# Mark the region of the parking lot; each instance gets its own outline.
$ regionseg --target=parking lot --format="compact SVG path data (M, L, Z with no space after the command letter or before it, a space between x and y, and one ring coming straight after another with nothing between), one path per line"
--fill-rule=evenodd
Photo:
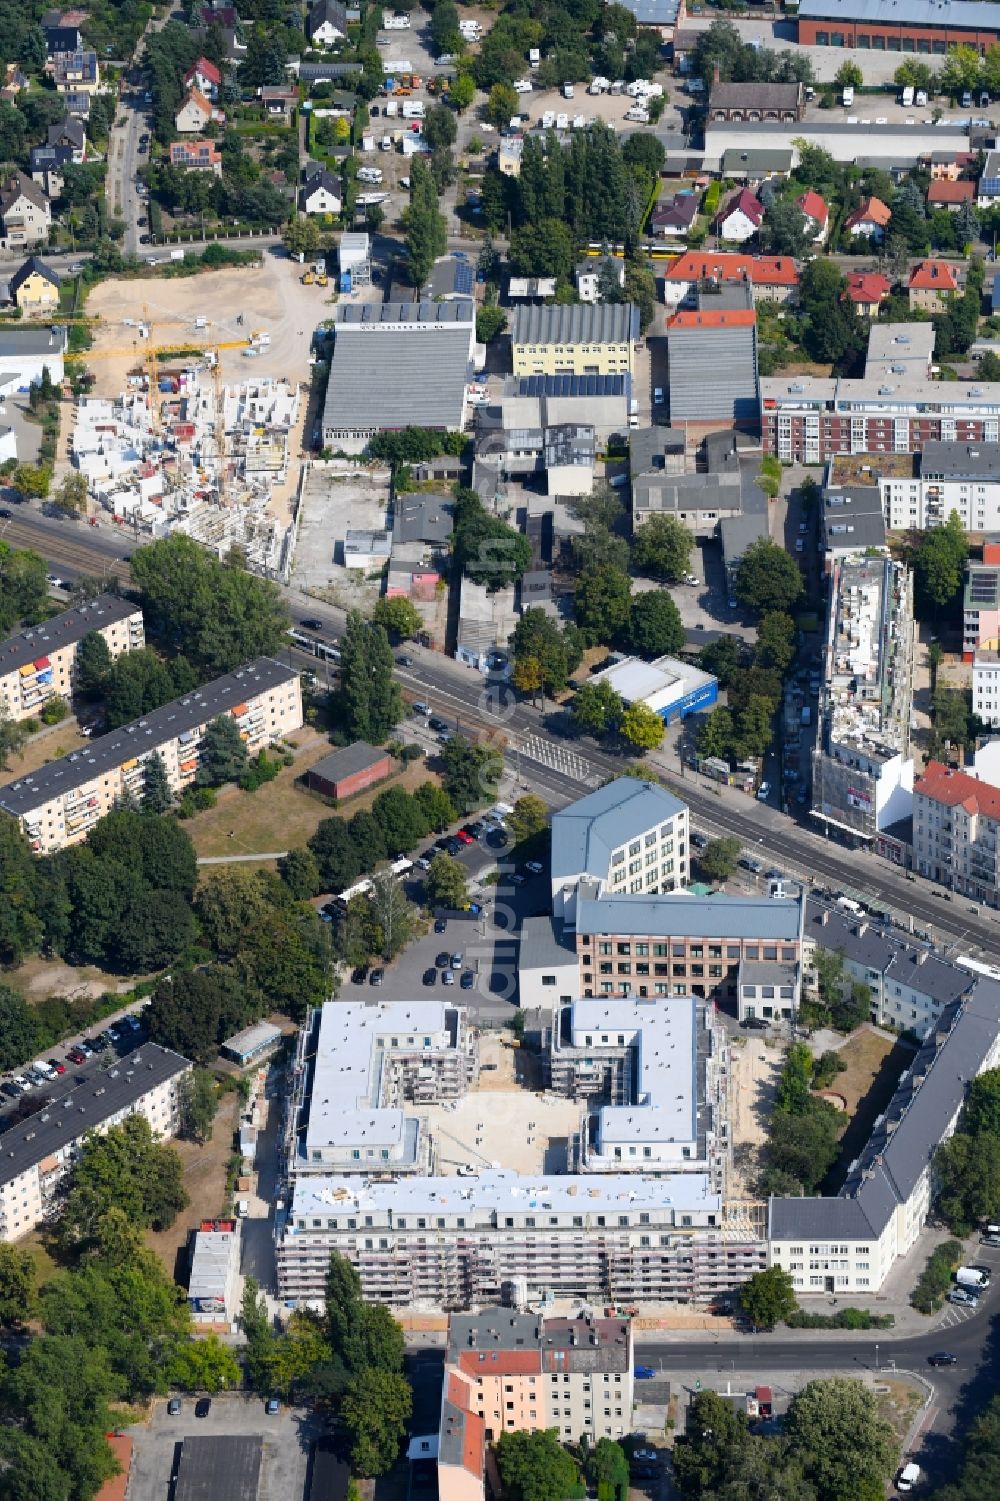
M8 1128L19 1115L23 1116L29 1103L33 1110L63 1098L79 1086L100 1076L141 1043L145 1035L141 1025L127 1029L114 1023L117 1032L78 1060L68 1055L76 1050L76 1042L54 1046L46 1057L63 1068L62 1074L57 1072L45 1082L33 1080L28 1075L29 1064L4 1075L0 1088L0 1132ZM97 1039L103 1030L113 1024L109 1017L105 1022L95 1024L87 1035L91 1039ZM23 1081L27 1087L11 1082L15 1078Z
M205 1418L194 1418L194 1398L185 1398L179 1415L168 1416L166 1400L158 1399L152 1404L147 1421L124 1430L135 1445L128 1487L128 1501L166 1501L178 1460L181 1441L188 1435L203 1437L216 1436L262 1435L263 1439L263 1459L258 1501L300 1501L304 1494L311 1446L322 1425L303 1409L282 1408L277 1415L265 1415L262 1399L225 1393L212 1399L210 1412Z

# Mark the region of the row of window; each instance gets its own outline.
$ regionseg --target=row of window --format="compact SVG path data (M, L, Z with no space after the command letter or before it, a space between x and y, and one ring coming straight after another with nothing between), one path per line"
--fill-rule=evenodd
M612 956L629 957L634 953L636 957L644 958L652 954L653 958L700 959L706 956L710 959L753 960L776 960L780 957L783 962L794 962L798 956L794 945L761 944L757 943L704 944L690 941L658 942L619 940L599 940L596 946L599 957ZM580 942L584 950L591 948L592 935L581 935ZM584 963L591 963L590 956L585 953L581 956Z
M885 34L860 32L853 38L840 31L817 30L815 34L815 45L838 47L852 46L862 50L889 51L941 56L946 55L949 43L940 39L915 38L896 34Z

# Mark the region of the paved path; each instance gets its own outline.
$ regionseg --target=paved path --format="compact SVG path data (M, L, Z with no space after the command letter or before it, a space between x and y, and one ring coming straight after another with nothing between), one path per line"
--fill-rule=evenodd
M265 852L226 856L206 857L200 857L196 860L198 865L222 865L232 863L241 863L280 859L288 855L288 850L278 852Z

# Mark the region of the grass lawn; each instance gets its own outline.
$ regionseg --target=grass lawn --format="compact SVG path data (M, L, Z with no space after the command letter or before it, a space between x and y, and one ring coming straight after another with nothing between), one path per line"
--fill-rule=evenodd
M900 1444L903 1444L911 1424L921 1403L921 1395L909 1382L892 1378L879 1381L876 1389L878 1393L878 1412L880 1417L891 1425Z
M43 1243L41 1231L36 1230L19 1242L19 1248L30 1255L35 1264L39 1286L50 1280L62 1269Z
M362 809L368 809L376 796L388 787L399 786L410 792L428 778L435 779L423 760L409 764L400 774L334 809L295 784L295 778L332 749L328 741L319 739L298 756L293 767L283 768L276 779L252 794L230 788L220 795L217 805L184 822L199 857L280 852L306 843L321 821L336 814L348 818Z
M846 1101L846 1124L840 1143L840 1155L821 1187L824 1194L835 1193L843 1183L847 1167L858 1155L871 1134L875 1118L884 1112L895 1090L901 1074L913 1062L914 1050L911 1045L879 1035L872 1027L864 1026L839 1049L839 1056L848 1066L847 1071L837 1075L829 1087Z
M39 732L29 738L22 755L11 754L8 769L0 772L0 782L15 781L28 772L36 771L46 764L86 745L88 740L79 731L75 718L69 716L57 726Z

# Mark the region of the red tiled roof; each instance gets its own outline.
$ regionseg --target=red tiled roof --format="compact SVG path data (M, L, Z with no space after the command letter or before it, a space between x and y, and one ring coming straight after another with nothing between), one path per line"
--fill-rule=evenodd
M198 72L217 87L221 82L221 73L218 67L202 55L191 68L185 76L185 81Z
M863 222L872 222L883 228L888 225L892 216L891 209L881 200L873 196L863 200L859 207L845 219L845 227L852 227Z
M807 190L797 201L798 206L806 216L821 225L826 225L828 218L828 208L823 198L813 190Z
M485 1427L484 1418L468 1411L465 1415L464 1426L462 1464L464 1469L478 1478L483 1476L485 1456Z
M929 761L922 777L915 782L914 792L951 807L961 806L970 814L981 813L993 819L1000 820L1000 789L979 780L966 772L954 770L937 761Z
M932 258L924 261L914 268L908 283L909 288L957 291L959 285L957 275L950 263Z
M688 251L669 264L664 274L665 281L692 282L714 279L724 281L747 279L759 285L779 285L793 287L798 285L799 277L795 262L789 257L752 256L735 252Z
M952 181L944 179L936 179L930 183L927 196L928 204L959 204L967 201L971 202L974 196L974 183L968 180Z
M847 277L846 296L855 303L868 303L879 302L891 292L891 283L886 277L878 273L862 272L850 272Z
M719 212L717 222L722 223L731 215L737 212L741 212L758 228L763 221L764 215L763 205L748 188L743 188L737 192Z
M690 328L753 327L756 322L756 312L752 309L732 309L721 311L679 310L667 322L667 328Z

